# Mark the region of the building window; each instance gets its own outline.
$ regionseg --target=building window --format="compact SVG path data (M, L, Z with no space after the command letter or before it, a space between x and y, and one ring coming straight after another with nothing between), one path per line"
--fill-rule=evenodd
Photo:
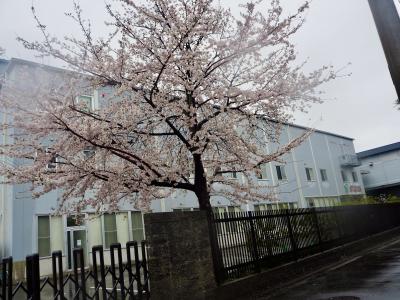
M77 97L77 104L83 106L83 110L86 111L92 111L93 107L93 97L91 96L86 95L82 95Z
M87 146L83 151L83 152L85 159L88 159L94 156L95 154L95 147L93 146Z
M199 211L199 208L197 207L180 207L176 208L173 208L173 212L177 212L182 211L180 212L187 211Z
M325 169L320 169L321 180L324 182L328 181L327 170Z
M266 180L267 178L267 165L265 164L263 164L258 167L257 166L257 170L256 175L259 180Z
M352 173L352 178L354 183L357 183L358 181L358 176L356 172L354 170Z
M47 162L46 169L49 171L55 171L57 167L58 157L59 156L55 153L54 152L52 148L49 147L45 149L45 152L48 157L49 157L48 164Z
M311 168L305 168L306 173L307 181L315 181L315 177L314 170Z
M347 174L346 174L344 170L341 170L341 175L343 182L348 182Z
M38 216L38 253L40 257L44 257L52 255L51 254L50 233L50 221L49 216Z
M268 211L282 209L294 209L298 208L298 204L294 202L286 202L282 203L266 204L260 204L254 205L254 210L257 211Z
M307 200L309 207L331 207L339 205L339 201L337 197L313 197L315 198L311 198L307 199Z
M191 208L185 207L181 207L183 208L173 208L173 212L178 212L191 211Z
M285 171L285 167L282 165L278 166L276 166L276 168L277 176L278 180L287 180L286 172Z
M238 172L234 171L232 172L228 172L227 174L228 178L233 179L238 179Z
M109 249L111 244L116 243L117 243L118 239L117 234L116 215L114 214L104 214L103 218L104 230L104 237L105 245L104 245L106 249Z
M144 241L144 233L143 222L142 213L139 211L133 211L135 212L131 212L132 240L137 241L139 244L143 239Z

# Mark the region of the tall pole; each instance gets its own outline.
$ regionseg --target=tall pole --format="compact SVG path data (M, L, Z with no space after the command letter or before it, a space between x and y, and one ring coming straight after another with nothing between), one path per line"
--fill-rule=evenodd
M395 88L397 93L398 99L400 99L400 19L393 0L368 0L384 51Z

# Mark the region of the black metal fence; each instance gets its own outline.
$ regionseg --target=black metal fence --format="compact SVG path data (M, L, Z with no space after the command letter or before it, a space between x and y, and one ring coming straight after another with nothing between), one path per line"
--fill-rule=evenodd
M215 214L211 221L212 228L215 232L213 251L217 275L219 282L242 277L261 270L277 266L304 257L377 233L393 228L400 225L400 204L383 204L379 205L339 206L338 207L282 210L238 212Z
M121 244L117 243L110 246L110 265L106 266L104 262L104 252L102 246L96 246L92 248L92 264L90 268L85 266L84 253L82 248L73 249L73 267L71 271L64 272L61 251L52 252L52 276L40 277L39 260L38 254L26 256L26 282L13 282L13 258L9 257L2 260L1 281L1 293L0 298L5 300L12 299L30 299L34 300L43 299L97 299L149 299L149 276L146 258L146 244L144 240L141 244L141 260L137 242L133 241L126 244L126 262L123 261Z

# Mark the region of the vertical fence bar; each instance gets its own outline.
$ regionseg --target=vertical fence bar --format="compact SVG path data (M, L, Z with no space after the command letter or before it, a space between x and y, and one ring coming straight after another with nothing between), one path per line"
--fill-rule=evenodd
M293 232L292 226L291 224L290 213L288 209L285 209L285 214L287 223L287 227L289 236L290 244L291 242L292 251L294 258L297 259L298 257L297 250L297 246L295 238Z
M124 267L122 257L122 251L121 246L119 243L118 252L118 259L119 277L121 291L121 295L122 299L125 299L125 292L124 275Z
M315 229L317 233L318 240L318 244L320 248L322 247L322 243L321 230L320 225L318 219L317 211L316 210L314 206L312 209L311 207L311 212L315 228Z
M27 298L31 300L40 300L40 278L39 259L39 255L37 254L33 254L26 257L26 263L27 285L28 294L27 292Z
M75 286L75 294L80 300L79 294L83 295L80 297L84 300L86 299L86 292L85 273L84 258L83 249L81 248L74 248L73 251L74 270ZM78 269L78 267L80 272L79 274ZM80 280L80 285L79 283Z
M12 299L12 295L13 289L12 290L13 266L13 260L11 256L2 259L2 263L3 267L2 272L2 292L3 300L10 300Z
M142 299L143 293L143 288L141 278L141 263L139 255L138 246L137 242L134 242L133 246L134 248L135 267L135 271L136 277L137 287L139 298L140 299Z
M149 276L147 266L147 260L146 245L146 241L143 240L141 243L142 261L142 266L143 270L144 280L143 290L144 290L146 294L146 298L149 298L150 294L149 285Z
M113 300L117 298L117 293L116 288L117 290L116 281L117 281L116 274L116 270L115 261L114 252L116 248L116 244L111 244L110 247L110 258L111 266L110 266L112 281L112 288L111 292L113 296Z
M256 272L260 272L261 271L259 257L257 243L257 239L255 230L254 221L253 215L251 211L249 211L248 214L250 224L250 228L252 244L252 250L253 256L254 268Z
M80 270L81 280L81 286L82 296L82 300L86 300L87 293L86 288L85 272L85 268L84 253L82 248L80 248L79 251Z
M95 294L93 295L95 300L99 300L99 294L98 290L99 286L98 271L97 262L96 251L96 247L92 247L92 269L93 267L92 273L93 271L94 284ZM99 247L98 245L97 247Z
M57 299L58 296L60 300L64 300L63 272L62 259L62 252L60 251L54 251L52 254L52 261L53 281L53 293L54 299ZM57 266L58 268L58 273L57 270Z
M103 250L103 245L100 245L92 247L93 270L93 272L95 280L95 286L96 290L97 288L102 290L102 298L103 300L107 299L107 295L105 277L104 255ZM100 279L99 281L98 275L98 271L97 254L99 254L100 272ZM99 300L99 293L97 292L95 299Z
M119 243L115 243L110 246L111 259L111 263L113 272L113 285L115 289L115 297L117 293L117 291L116 287L115 285L117 281L120 286L122 299L126 298L125 297L124 275L123 270L122 254L121 245L120 243ZM115 250L116 250L117 251L118 269L118 279L116 276L115 252Z
M216 219L212 211L211 212L207 212L207 218L209 229L210 240L212 252L213 264L215 277L217 284L221 283L223 279L223 270L222 255L221 250L218 244L218 236Z
M31 299L32 298L33 288L32 279L33 281L33 267L32 256L27 256L26 259L26 267L27 291L27 300Z
M128 272L128 276L129 282L128 288L130 296L130 299L134 299L134 287L133 285L135 280L133 275L132 268L132 264L131 249L136 247L135 257L135 261L136 261L137 243L136 241L130 241L126 243L126 247L127 261L126 268ZM141 290L139 290L139 283L137 283L138 288L138 292L141 293ZM140 265L139 267L139 272L140 270Z
M8 258L3 258L2 261L2 298L5 300L6 300L6 296L7 282L7 262Z
M78 271L78 267L77 250L79 249L73 249L73 269L75 284L74 283L75 289L75 294L74 298L80 299L79 298L79 290L80 292L79 285Z

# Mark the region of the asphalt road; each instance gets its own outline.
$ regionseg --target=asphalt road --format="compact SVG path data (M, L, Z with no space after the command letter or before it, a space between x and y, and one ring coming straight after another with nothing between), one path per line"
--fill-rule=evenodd
M400 300L400 240L383 248L377 249L360 257L356 257L345 263L336 266L321 274L313 276L282 291L273 295L260 295L254 299L260 300L271 299L287 300L285 299L304 300L356 300L360 299L365 300Z

